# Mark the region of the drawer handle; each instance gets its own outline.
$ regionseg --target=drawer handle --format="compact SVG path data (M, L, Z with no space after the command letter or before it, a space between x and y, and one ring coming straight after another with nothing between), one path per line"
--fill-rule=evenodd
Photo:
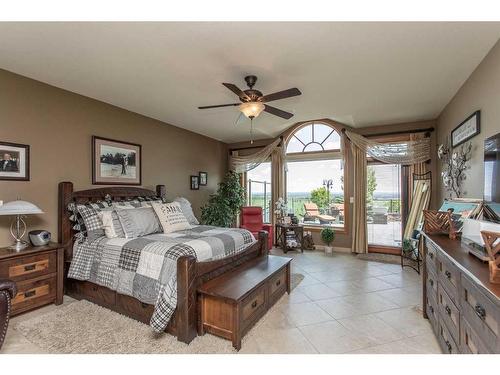
M257 305L257 300L256 300L252 302L251 307L251 308L255 308Z
M485 320L486 315L486 311L485 311L484 307L483 307L478 303L477 303L474 308L476 313L479 317L480 319Z
M448 351L451 355L452 351L452 347L449 341L447 340L446 339L445 343L448 349Z
M32 264L24 266L24 270L26 271L30 271L35 270L36 266L36 264Z
M450 316L451 316L451 310L449 306L447 305L446 304L445 309L446 313Z
M434 314L434 310L433 306L429 305L429 310L430 310L432 314Z
M24 297L27 298L31 297L36 295L36 291L35 289L33 290L27 291L24 293Z
M148 306L148 304L141 302L141 307L143 308L147 308Z
M449 279L451 279L451 272L447 270L445 272L446 277Z
M278 280L275 285L278 286L280 286L281 282L281 280Z
M434 281L431 279L429 279L429 282L432 287L434 285Z
M434 254L431 252L430 251L429 256L432 260L434 258Z

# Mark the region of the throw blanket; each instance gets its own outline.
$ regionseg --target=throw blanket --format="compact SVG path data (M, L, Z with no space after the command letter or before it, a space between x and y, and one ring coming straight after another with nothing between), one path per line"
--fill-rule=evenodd
M243 229L213 227L199 225L189 229L166 234L160 233L132 239L101 237L91 242L86 241L74 244L73 259L69 268L68 277L80 280L87 280L124 294L136 298L142 302L156 305L150 323L154 331L161 332L165 330L177 304L177 258L186 255L192 255L199 261L214 260L230 256L242 251L256 240L250 232Z

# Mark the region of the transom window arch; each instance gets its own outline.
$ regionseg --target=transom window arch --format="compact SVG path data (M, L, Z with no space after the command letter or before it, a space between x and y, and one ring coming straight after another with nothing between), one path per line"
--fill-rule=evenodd
M341 147L341 139L339 134L333 126L318 122L314 122L306 124L294 131L288 140L287 144L286 153L289 154L303 153L305 152L340 151Z

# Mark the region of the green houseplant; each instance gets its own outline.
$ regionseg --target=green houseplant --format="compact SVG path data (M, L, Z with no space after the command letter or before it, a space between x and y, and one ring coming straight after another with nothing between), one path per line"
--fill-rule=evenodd
M239 176L237 173L230 171L226 175L223 181L219 185L217 192L210 196L208 203L202 207L202 213L201 218L203 224L224 227L229 227L235 222L240 210L244 203L244 189L241 185Z
M329 245L334 241L335 237L335 233L333 229L329 228L323 228L320 233L322 241L326 244L325 249L325 254L330 255L334 254L333 253L333 248Z

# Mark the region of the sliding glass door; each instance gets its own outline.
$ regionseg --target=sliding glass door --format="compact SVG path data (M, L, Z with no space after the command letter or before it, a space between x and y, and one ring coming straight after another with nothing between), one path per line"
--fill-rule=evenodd
M249 206L258 206L263 208L263 223L270 223L271 219L271 166L271 162L264 162L257 167L246 173L246 182L247 204Z
M402 240L402 213L401 208L403 199L401 185L402 181L401 174L401 166L396 164L376 164L370 163L367 168L367 205L368 239L369 248L400 248Z

